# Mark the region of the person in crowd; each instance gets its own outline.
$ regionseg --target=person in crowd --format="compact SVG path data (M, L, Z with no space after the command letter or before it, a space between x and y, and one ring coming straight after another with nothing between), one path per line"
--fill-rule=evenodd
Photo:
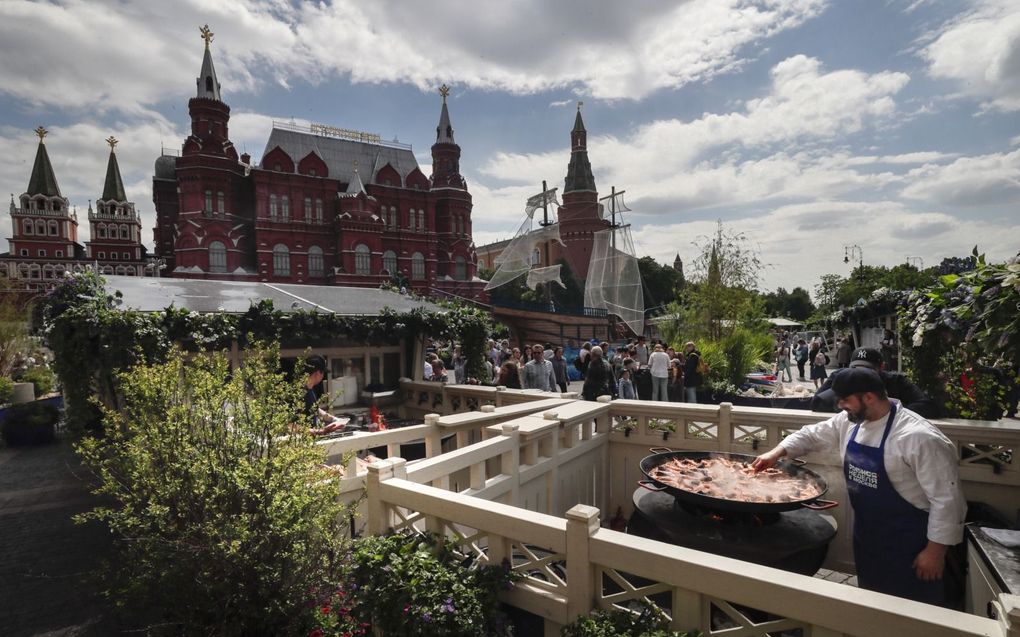
M506 360L502 365L495 381L496 386L504 386L513 389L521 389L520 372L516 364L510 360Z
M344 430L348 420L338 419L321 407L320 402L322 385L327 373L327 367L325 359L317 354L306 359L304 363L304 370L307 375L305 385L304 408L309 423L308 432L314 435L324 435Z
M648 346L646 342L646 339L643 335L638 337L636 346L635 347L635 355L633 356L637 361L639 365L644 366L648 364L650 354Z
M443 362L437 355L432 362L432 369L433 371L431 381L440 382L444 383L448 381L447 371Z
M781 340L776 349L776 375L781 382L785 372L786 382L792 382L793 378L790 369L790 349L786 340Z
M667 391L668 397L670 402L683 402L685 397L683 371L683 361L679 358L673 358L670 363L670 376Z
M836 350L836 362L838 368L845 368L849 366L852 349L848 338L842 337L837 339Z
M554 355L554 349L552 345L547 342L544 347L543 354L546 360L551 360Z
M598 346L590 348L590 358L581 395L587 400L593 401L602 395L613 395L616 383L611 368L603 358L603 350Z
M580 362L579 371L582 379L586 378L586 374L590 361L590 355L592 347L591 342L585 342L580 349L577 357Z
M684 346L684 382L686 402L691 403L697 403L697 389L703 384L704 380L703 376L699 369L701 361L701 354L696 348L694 342L688 341Z
M666 346L666 351L667 355L671 361L677 358L677 354L674 348L670 346L668 346L667 348Z
M798 341L794 351L795 360L799 371L798 380L803 381L808 380L805 376L805 366L809 359L809 349L805 339L801 338Z
M829 362L829 358L821 348L817 349L813 349L813 355L811 361L811 369L810 376L817 391L828 375L826 367Z
M464 384L466 380L466 363L467 361L462 352L461 346L455 345L453 351L451 358L451 362L454 372L454 380L455 384Z
M567 369L567 363L564 357L564 351L562 346L556 346L551 361L553 368L554 376L556 384L561 392L567 392L569 379Z
M650 354L648 363L650 370L652 386L652 400L665 402L669 400L668 395L668 389L670 365L670 361L661 344L654 345L654 351Z
M832 387L842 411L823 422L807 426L783 439L778 446L757 458L751 465L757 472L772 466L783 457L795 458L814 451L832 451L842 454L845 480L854 515L853 541L858 583L863 588L932 604L944 603L943 573L947 548L961 542L967 505L959 483L957 450L951 440L920 415L889 400L881 376L868 367L851 367L834 375Z
M423 370L423 380L432 380L433 371L432 360L433 354L426 353L424 357Z
M500 359L500 350L495 340L489 339L487 346L487 357L493 366L498 366Z
M552 363L544 358L544 346L537 344L530 349L532 359L526 363L522 375L522 388L527 389L536 389L547 392L552 392L556 390L556 382Z
M631 380L629 370L623 369L620 374L618 382L617 393L619 399L636 399L637 395L633 384Z
M932 400L904 374L886 371L881 353L875 348L859 348L853 352L848 368L852 369L862 367L877 372L883 382L888 396L897 400L907 408L925 418L932 419L941 417L942 411L937 402ZM812 411L835 413L838 409L838 400L832 388L835 378L844 371L837 369L815 394L811 403Z
M887 369L893 369L897 367L897 360L898 348L895 333L890 329L885 329L883 338L880 343L881 352L884 364Z

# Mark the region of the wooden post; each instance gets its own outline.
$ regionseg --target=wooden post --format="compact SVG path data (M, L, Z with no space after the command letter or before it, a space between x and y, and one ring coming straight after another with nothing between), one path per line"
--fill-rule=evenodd
M733 404L728 402L724 402L719 405L718 414L717 434L719 443L720 450L727 452L731 451L733 447L733 442L732 423L731 419Z
M566 531L567 559L567 580L570 584L567 591L567 615L568 623L580 615L587 615L592 609L594 601L594 575L589 552L591 536L600 528L599 509L587 505L579 504L574 506L566 513L567 525Z
M367 509L368 513L368 532L373 535L382 535L390 528L388 507L382 500L380 494L380 487L381 483L392 476L392 468L390 460L382 460L369 465L366 483L366 493L368 501Z
M506 452L500 456L501 474L511 477L510 501L509 504L518 507L521 505L519 492L520 488L520 475L519 471L520 459L520 442L519 425L506 423L502 425L502 431L504 436L508 436L512 442L510 451Z
M425 435L425 444L426 458L432 458L441 454L442 435L438 423L440 415L435 413L425 414L424 420L427 427Z

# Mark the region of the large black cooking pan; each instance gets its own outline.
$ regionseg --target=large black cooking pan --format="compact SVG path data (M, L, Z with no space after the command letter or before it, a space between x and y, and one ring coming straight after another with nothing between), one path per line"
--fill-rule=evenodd
M816 497L786 502L751 502L721 498L695 493L662 482L652 477L652 471L659 466L674 459L682 459L699 460L712 457L721 457L747 464L751 463L757 457L752 455L717 452L691 452L677 451L661 448L652 448L652 455L646 456L640 463L641 472L647 477L647 481L640 481L639 485L652 491L664 491L673 496L680 502L710 509L749 513L767 513L791 510L803 507L819 510L835 507L839 504L834 501L821 499L827 491L827 483L820 475L793 462L784 459L776 463L775 467L791 476L804 479L818 486L820 490Z

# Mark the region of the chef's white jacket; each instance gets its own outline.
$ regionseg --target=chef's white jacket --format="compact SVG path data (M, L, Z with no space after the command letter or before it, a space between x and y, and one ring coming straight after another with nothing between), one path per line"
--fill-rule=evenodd
M896 414L883 453L886 472L895 491L912 505L929 512L927 539L941 544L954 545L962 542L966 505L959 481L957 452L953 443L933 425L919 415L897 404ZM841 458L845 456L845 451L855 424L849 420L844 410L825 421L804 427L786 438L780 444L792 459L813 451L839 451ZM879 420L861 423L855 440L858 444L878 448L880 444L887 419L885 415Z

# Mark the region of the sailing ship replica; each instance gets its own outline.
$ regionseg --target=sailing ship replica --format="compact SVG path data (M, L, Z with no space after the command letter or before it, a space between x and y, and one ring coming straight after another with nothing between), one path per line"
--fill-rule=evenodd
M631 211L623 201L624 191L616 192L615 187L610 195L599 200L599 215L608 223L604 229L594 233L592 249L585 286L584 303L585 308L602 309L626 324L633 333L642 334L644 327L644 304L642 284L629 223L622 223L622 213ZM558 222L548 220L549 205L560 205L556 195L557 189L546 189L544 182L542 192L527 199L525 218L512 240L494 261L497 268L485 290L492 290L526 275L528 288L533 289L540 284L562 283L559 264L540 267L534 253L554 241L562 244ZM535 214L540 207L544 214L537 228L533 227Z

